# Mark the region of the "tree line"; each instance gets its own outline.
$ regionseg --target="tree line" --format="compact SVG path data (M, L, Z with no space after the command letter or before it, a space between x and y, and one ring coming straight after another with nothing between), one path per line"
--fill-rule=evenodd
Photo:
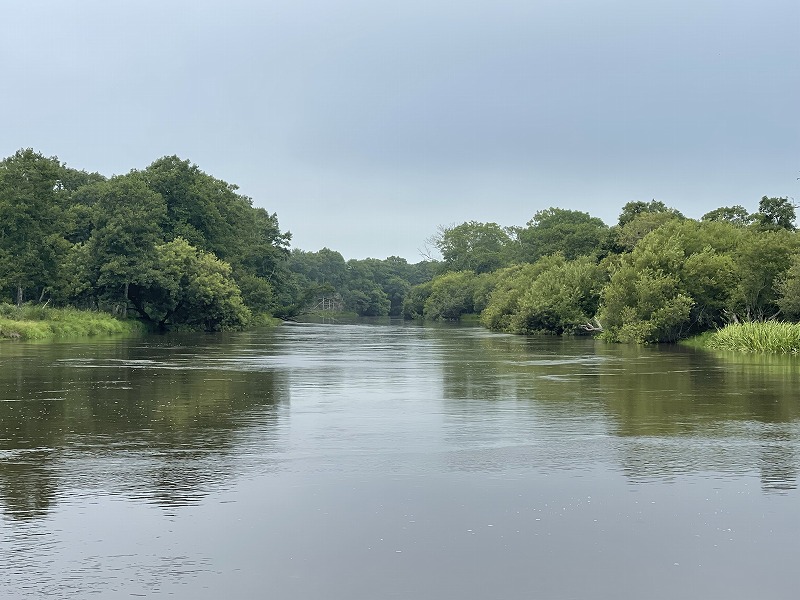
M247 324L255 314L273 308L277 278L288 253L289 234L280 230L276 215L252 206L251 199L238 193L236 187L202 172L197 166L175 156L158 159L145 169L110 178L68 167L56 159L25 148L0 162L0 298L20 305L27 300L86 308L97 308L124 314L129 311L154 327L162 329L182 325L213 330Z
M214 330L247 326L266 314L291 319L321 307L360 315L453 320L472 313L489 329L506 332L567 334L597 332L608 340L643 343L671 341L736 320L800 319L800 239L795 229L795 206L786 198L763 197L754 213L739 205L719 208L694 221L659 201L626 203L613 227L584 212L554 208L538 211L526 225L510 227L472 221L441 228L428 241L442 256L412 264L401 258L345 260L341 254L328 248L313 252L290 248L291 234L280 229L276 214L256 206L234 186L175 156L162 157L144 169L109 178L73 168L28 148L0 161L0 303L35 303L105 310L122 316L133 316L160 330L179 327Z
M144 169L109 178L65 166L57 157L47 157L31 149L23 149L0 161L0 302L22 305L27 302L107 311L124 316L135 316L156 329L187 328L214 330L242 327L257 321L262 314L293 318L314 308L321 298L330 297L341 310L363 315L400 315L407 289L434 276L433 263L411 265L399 257L347 261L337 252L325 249L313 253L290 249L291 234L280 229L276 214L253 206L251 199L239 193L237 187L203 172L198 166L174 156L160 158Z
M516 333L543 333L566 334L598 332L609 341L644 343L670 342L738 320L800 319L800 239L794 225L796 207L786 198L764 197L753 214L740 205L719 208L694 221L659 201L630 202L624 206L616 224L611 227L584 212L552 208L537 212L525 227L501 227L495 223L470 222L442 228L429 240L442 254L441 272L434 278L411 289L404 302L404 315L410 318L457 319L466 314L479 314L481 323L492 330Z

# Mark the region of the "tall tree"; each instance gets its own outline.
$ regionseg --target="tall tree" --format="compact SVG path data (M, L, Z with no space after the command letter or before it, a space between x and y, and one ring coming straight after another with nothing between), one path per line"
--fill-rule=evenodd
M149 187L163 197L166 204L167 216L164 228L166 239L183 238L196 248L212 253L232 265L234 275L241 286L245 301L257 311L262 312L274 308L276 296L286 293L288 246L292 234L281 232L276 215L261 208L253 208L251 198L238 193L238 187L206 174L188 160L182 160L175 156L168 156L153 162L142 174Z
M657 201L654 199L649 202L639 201L632 201L625 204L618 219L618 225L622 227L643 213L668 213L679 217L683 217L682 213L676 209L669 207L661 201Z
M643 211L638 213L630 219L626 219L623 225L619 225L614 228L613 234L615 237L615 247L616 251L628 252L633 250L640 241L651 232L671 222L683 220L684 218L678 211L668 210L658 211Z
M127 175L115 177L108 181L95 184L84 190L84 194L94 196L94 202L92 207L94 226L92 233L86 244L90 263L87 271L92 278L91 285L97 294L112 302L122 302L123 311L127 311L129 286L145 280L155 258L155 246L164 241L164 227L167 215L164 199L148 187L141 173L134 171Z
M778 230L782 229L791 231L795 230L794 222L796 217L795 210L797 208L788 198L778 197L771 197L763 196L759 203L759 211L754 215L755 221L760 227L770 230Z
M315 252L309 252L296 249L291 253L288 266L291 271L302 275L312 282L319 284L329 284L338 290L345 288L348 280L347 265L341 253L325 248Z
M289 254L288 248L291 234L280 230L276 214L261 208L239 207L247 215L240 219L236 227L238 248L228 254L228 258L233 268L233 272L241 290L244 301L253 310L260 313L273 311L276 307L279 295L286 292L287 281L289 275L287 265Z
M520 259L525 262L535 262L541 257L558 252L562 253L566 259L571 260L583 255L588 255L597 250L607 234L608 227L603 221L584 212L551 207L537 212L524 228L518 231Z
M754 219L755 215L750 215L744 207L739 205L728 207L721 207L707 213L702 216L702 221L723 222L727 222L737 226L742 227L749 225Z
M40 298L55 280L59 263L68 246L60 232L61 219L64 212L59 192L62 188L59 181L64 169L56 157L47 157L29 148L19 150L12 156L0 161L0 280L5 288L13 288L17 305L23 304L26 290L37 290Z
M484 223L471 221L454 226L440 228L438 234L434 236L433 242L441 253L446 269L453 271L461 271L468 270L477 273L491 272L509 263L511 239L507 231L496 223Z
M793 257L800 248L800 240L796 235L783 228L774 230L749 229L732 255L737 268L735 285L730 304L731 311L743 318L750 320L762 320L776 315L779 311L780 283L791 266Z
M212 252L220 258L232 263L238 262L251 248L253 233L265 234L268 230L267 240L282 245L288 242L288 235L281 234L277 227L277 219L262 209L262 215L254 215L251 199L237 192L238 187L206 174L196 165L187 160L182 160L176 156L169 156L156 160L141 173L149 187L165 199L167 210L166 234L168 239L182 237L199 249Z

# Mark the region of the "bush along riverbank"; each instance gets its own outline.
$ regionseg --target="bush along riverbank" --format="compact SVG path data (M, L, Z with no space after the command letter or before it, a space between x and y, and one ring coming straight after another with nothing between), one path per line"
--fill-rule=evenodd
M794 323L774 321L766 321L762 322L750 322L730 324L706 337L704 345L709 348L730 351L754 353L765 353L798 354L800 350L800 323Z
M147 330L141 322L133 320L121 320L107 313L66 308L53 308L42 306L26 306L18 307L7 304L0 304L0 339L43 340L58 338L98 336L142 333Z

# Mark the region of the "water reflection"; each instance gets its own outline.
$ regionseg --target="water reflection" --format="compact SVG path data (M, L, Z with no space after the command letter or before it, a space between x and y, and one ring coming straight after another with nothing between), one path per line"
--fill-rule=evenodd
M800 373L794 358L716 355L682 348L648 348L608 345L590 339L524 338L492 334L475 328L395 326L311 325L285 328L278 333L169 337L141 340L45 345L4 344L0 386L0 494L7 515L19 519L43 517L62 496L102 489L166 506L196 502L252 463L265 470L281 453L291 451L278 420L289 416L288 398L317 402L327 397L336 403L324 419L298 420L317 441L333 451L355 449L387 451L383 444L395 435L399 444L416 443L440 454L452 470L499 471L511 469L582 469L610 459L633 480L678 476L690 472L745 473L757 469L765 490L782 491L796 487ZM405 431L397 402L407 402L413 394L416 431ZM396 397L394 403L363 405L359 414L356 400L366 394ZM324 468L341 468L332 455ZM370 416L378 410L388 418L376 420ZM439 401L443 422L435 421Z
M267 580L274 597L565 598L600 596L629 598L756 597L758 590L749 573L763 572L771 597L795 597L789 562L798 551L796 495L800 426L796 361L719 355L684 349L611 346L588 339L528 338L498 335L467 326L300 324L267 331L210 336L171 336L112 342L0 345L0 585L12 598L171 596L180 598L259 597Z
M516 443L519 447L498 453L498 467L516 459L521 466L543 462L555 468L581 468L614 452L622 470L634 481L673 477L692 472L746 473L757 468L766 491L792 490L797 484L797 445L800 440L800 403L795 391L800 388L800 369L794 357L758 357L712 353L680 347L640 347L609 345L589 339L523 338L479 333L457 329L450 343L442 344L443 395L452 438L489 436Z
M0 492L7 516L22 519L43 517L59 498L104 489L108 493L122 493L168 506L194 502L230 476L235 467L230 464L233 449L241 453L243 431L257 426L262 447L268 447L283 398L282 375L273 371L233 371L214 365L220 343L196 336L183 336L144 343L130 340L93 344L20 345L5 347L0 378ZM225 348L232 353L249 344L247 338Z

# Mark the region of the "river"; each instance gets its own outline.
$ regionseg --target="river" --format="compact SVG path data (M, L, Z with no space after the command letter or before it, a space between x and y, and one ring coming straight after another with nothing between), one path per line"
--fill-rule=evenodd
M241 333L176 335L42 344L7 342L0 346L0 597L10 600L34 598L313 599L709 599L796 598L796 560L800 552L800 499L797 489L800 443L800 358L713 354L688 348L609 345L588 338L520 337L495 334L467 326L401 324L297 324Z

